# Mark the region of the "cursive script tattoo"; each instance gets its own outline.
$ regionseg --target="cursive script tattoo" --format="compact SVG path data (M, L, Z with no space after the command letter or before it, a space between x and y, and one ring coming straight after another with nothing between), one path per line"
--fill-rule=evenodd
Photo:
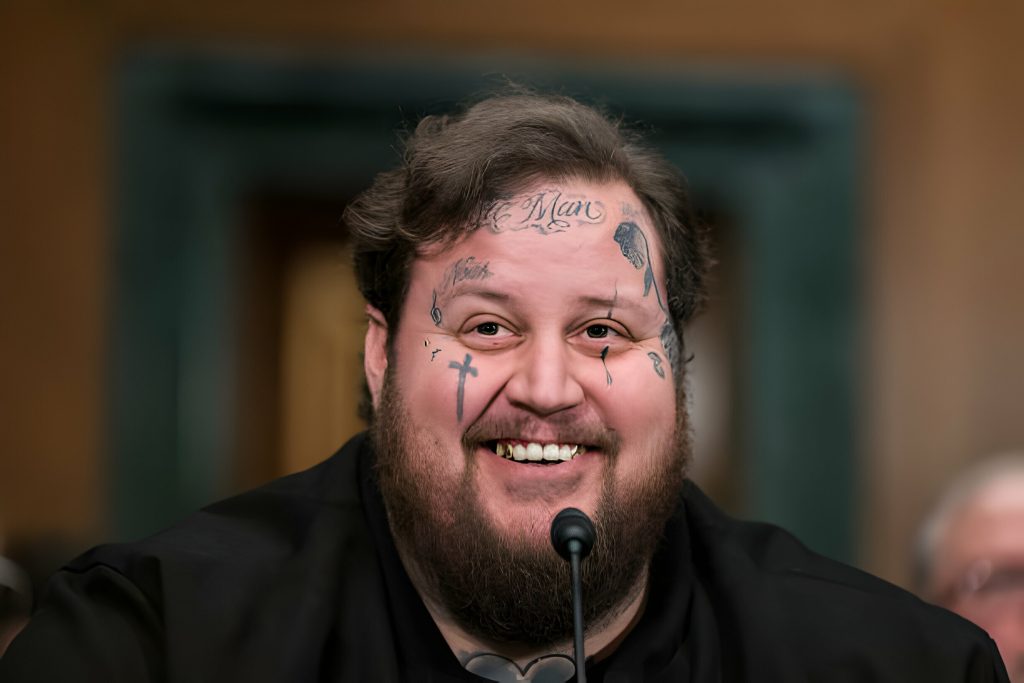
M578 225L603 223L606 213L603 202L576 195L564 196L561 190L549 189L524 197L493 202L484 212L483 223L494 233L532 229L543 235L564 232L572 226L572 219Z
M636 223L628 220L619 224L612 238L617 242L624 257L638 270L644 270L643 296L647 296L653 287L659 307L662 311L667 313L667 309L662 299L656 279L654 275L649 246L646 236Z
M447 268L437 288L433 290L430 314L435 326L440 327L443 321L442 309L438 303L439 299L444 304L453 288L459 283L465 281L489 279L493 274L489 269L489 262L479 262L473 255L457 260Z
M469 256L457 260L446 269L440 288L442 294L446 293L458 283L464 281L489 279L492 275L489 269L489 262L478 262L474 256Z
M456 361L450 361L449 368L458 370L459 374L457 390L457 421L461 423L463 415L464 388L466 375L469 374L475 377L478 376L478 369L471 366L472 355L466 353L464 363L461 364Z
M527 681L534 683L565 683L575 675L575 666L572 658L563 654L555 654L545 655L532 660L522 668L515 662L499 654L483 652L469 654L461 658L464 668L469 672L490 680L506 683L516 683Z

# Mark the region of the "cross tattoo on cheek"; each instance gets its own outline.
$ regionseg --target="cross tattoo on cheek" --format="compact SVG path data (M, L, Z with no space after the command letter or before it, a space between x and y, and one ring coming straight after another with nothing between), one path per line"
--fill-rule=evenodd
M475 377L479 375L477 368L471 367L472 356L467 353L465 357L464 363L461 364L456 361L450 361L449 367L459 371L457 394L457 421L461 423L463 416L464 387L465 383L466 375L470 374Z

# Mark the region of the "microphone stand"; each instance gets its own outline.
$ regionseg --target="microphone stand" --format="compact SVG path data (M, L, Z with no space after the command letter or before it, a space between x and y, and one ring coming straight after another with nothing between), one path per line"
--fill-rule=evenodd
M574 651L577 683L586 683L581 565L584 558L590 553L597 535L592 523L585 513L575 508L566 508L559 512L552 521L551 532L552 544L561 557L569 561L572 588L574 635Z
M582 561L579 540L574 539L569 542L572 591L573 597L574 635L574 655L576 666L576 672L577 683L586 683L584 644L584 631L583 614L581 569Z

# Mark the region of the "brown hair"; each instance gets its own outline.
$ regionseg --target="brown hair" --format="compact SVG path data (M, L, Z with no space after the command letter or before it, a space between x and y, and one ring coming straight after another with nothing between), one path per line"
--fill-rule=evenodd
M342 219L352 233L357 283L367 302L381 311L392 333L397 329L401 307L407 294L411 262L426 246L450 244L477 229L489 204L511 196L533 181L577 179L594 182L621 180L631 187L653 220L662 245L669 312L679 340L685 325L702 306L706 296L706 274L710 264L707 234L694 218L683 177L661 155L641 143L639 135L596 110L567 97L514 89L482 100L454 115L425 117L405 140L402 163L395 169L379 174L372 185L348 206Z

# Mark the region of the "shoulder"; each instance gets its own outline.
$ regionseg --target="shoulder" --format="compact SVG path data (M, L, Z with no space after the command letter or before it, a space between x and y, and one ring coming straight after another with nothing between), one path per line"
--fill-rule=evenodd
M877 577L812 552L785 530L768 524L739 521L722 514L692 483L684 491L685 509L699 584L708 594L725 637L757 652L763 643L770 643L775 652L763 656L788 657L815 680L926 680L934 681L999 680L993 672L1001 670L993 643L981 629L954 614L924 602L908 592ZM843 672L860 671L865 675L854 678ZM979 671L987 671L989 676L977 678Z
M43 664L57 668L46 680L70 680L69 672L85 672L87 680L163 680L163 662L174 662L181 680L295 680L290 672L315 660L339 613L351 604L373 603L378 571L360 494L362 438L357 437L331 458L314 468L204 508L168 529L138 542L100 546L71 561L49 581L38 612L12 647L12 671L33 671ZM291 658L276 657L269 661L266 656L290 638L296 641ZM268 661L282 670L269 677Z
M242 564L255 568L293 554L304 545L317 539L311 535L328 518L336 522L361 511L358 477L358 458L363 439L362 434L348 443L330 458L307 470L275 480L257 488L210 505L188 516L172 526L149 537L134 542L102 545L73 560L65 569L79 573L95 565L105 565L134 575L147 560L156 560L173 565L212 566L227 567Z
M183 633L195 628L206 632L215 624L211 617L215 609L222 629L234 628L243 616L286 601L286 596L306 590L323 598L333 597L337 589L327 577L341 578L357 564L370 565L373 551L362 507L359 479L363 438L357 437L326 461L306 471L281 478L256 489L207 506L165 530L136 542L101 545L70 561L50 582L82 596L89 585L94 596L99 589L119 593L131 590L151 607L159 623Z

